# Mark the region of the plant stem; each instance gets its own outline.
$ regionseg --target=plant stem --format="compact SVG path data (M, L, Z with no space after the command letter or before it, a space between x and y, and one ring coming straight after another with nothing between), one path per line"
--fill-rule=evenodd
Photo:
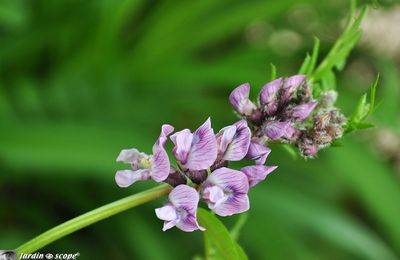
M65 236L99 221L134 207L140 205L158 198L169 193L171 189L171 187L167 185L161 185L159 186L140 193L129 196L111 203L105 205L99 208L95 209L61 224L43 233L17 248L16 250L19 254L23 253L28 254L34 252L51 243Z

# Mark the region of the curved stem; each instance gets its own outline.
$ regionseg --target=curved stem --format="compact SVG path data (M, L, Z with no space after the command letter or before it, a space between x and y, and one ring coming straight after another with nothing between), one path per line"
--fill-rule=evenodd
M28 254L34 252L43 247L65 236L99 221L124 211L153 200L169 193L171 189L171 187L167 185L162 185L140 193L129 196L114 202L110 203L81 215L59 225L43 233L17 248L16 250L19 254L23 253Z

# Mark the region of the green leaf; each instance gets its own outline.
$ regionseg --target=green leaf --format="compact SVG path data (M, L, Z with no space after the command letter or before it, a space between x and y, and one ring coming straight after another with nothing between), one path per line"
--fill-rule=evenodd
M270 78L271 82L272 80L276 79L277 73L276 66L272 63L270 63L271 70L271 74Z
M286 144L281 144L281 147L294 159L298 159L299 155L297 151L292 145Z
M327 71L325 75L321 78L321 85L323 90L327 90L336 89L336 78L335 73L331 70L329 71Z
M309 65L311 61L311 57L308 52L299 70L299 74L305 74L307 72Z
M369 116L374 112L376 108L375 104L376 96L376 91L380 76L379 72L376 78L371 87L370 92L370 109L368 115Z
M315 67L317 62L320 45L320 40L316 37L314 38L314 42L313 51L310 60L309 65L306 72L307 77L310 77L314 71Z
M240 233L241 230L245 224L248 218L248 213L243 213L239 215L239 218L235 224L232 228L230 232L232 239L234 239L236 241L238 240Z
M356 108L354 112L350 118L350 123L354 123L356 124L362 121L368 114L370 107L368 103L367 102L367 94L364 94L360 99Z
M216 216L202 208L198 209L197 217L200 224L202 226L206 229L204 232L205 240L208 241L205 246L214 245L217 251L222 257L224 259L233 259L231 260L240 259L247 259L247 257L239 246L232 238L229 232L224 225Z
M367 11L367 7L365 6L361 9L360 13L357 18L352 21L352 17L354 17L354 3L352 3L351 10L348 20L347 26L341 35L337 40L327 55L320 64L317 68L314 73L310 78L311 81L318 81L328 73L334 68L340 70L344 67L347 57L358 41L362 33L359 30L360 25Z
M373 123L367 122L360 122L356 125L357 129L366 129L371 128L375 126Z
M370 91L370 99L368 104L367 99L367 94L365 93L361 98L357 106L355 111L349 119L347 126L346 132L348 133L358 129L365 129L370 128L374 126L374 124L365 121L376 109L377 106L375 105L376 101L376 90L379 79L379 73L378 75L374 82L372 83Z

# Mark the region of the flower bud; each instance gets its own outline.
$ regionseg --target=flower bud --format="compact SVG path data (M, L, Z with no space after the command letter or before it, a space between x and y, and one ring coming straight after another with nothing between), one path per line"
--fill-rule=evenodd
M303 140L299 144L299 148L302 155L306 157L312 157L317 154L318 150L318 146L315 144L313 144L311 140L307 138Z
M306 79L306 76L304 75L295 75L290 77L285 80L282 88L281 95L280 104L283 105L289 102L289 101L293 95L296 91L298 87L304 83Z
M289 113L292 119L293 119L296 121L302 121L306 119L317 105L317 102L315 101L311 101L311 102L299 105L291 109L291 110Z
M264 112L269 116L272 116L278 109L279 102L278 97L279 91L281 88L283 82L283 78L279 78L264 85L260 92L259 97L260 103Z
M163 181L166 183L167 183L172 186L175 187L181 184L186 184L187 182L187 181L186 177L181 174L178 170L172 167L170 168L170 172L166 180Z
M249 99L250 86L247 82L234 89L231 93L229 97L230 102L236 111L240 114L244 116L250 116L255 109L257 108Z
M329 108L333 107L333 106L336 101L338 95L336 91L332 90L331 90L321 93L320 98L320 106L324 108Z
M204 182L207 178L208 177L208 173L207 170L201 170L197 171L193 170L188 170L190 171L185 172L185 174L193 183L200 184Z

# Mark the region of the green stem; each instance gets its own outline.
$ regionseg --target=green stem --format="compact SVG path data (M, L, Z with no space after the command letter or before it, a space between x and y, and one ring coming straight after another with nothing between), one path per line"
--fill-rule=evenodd
M140 205L158 198L169 193L171 189L171 187L167 185L161 185L159 186L137 194L132 195L88 212L61 224L43 233L17 248L16 250L19 254L23 253L28 254L34 252L51 243L65 236L99 221L124 211L134 207Z

